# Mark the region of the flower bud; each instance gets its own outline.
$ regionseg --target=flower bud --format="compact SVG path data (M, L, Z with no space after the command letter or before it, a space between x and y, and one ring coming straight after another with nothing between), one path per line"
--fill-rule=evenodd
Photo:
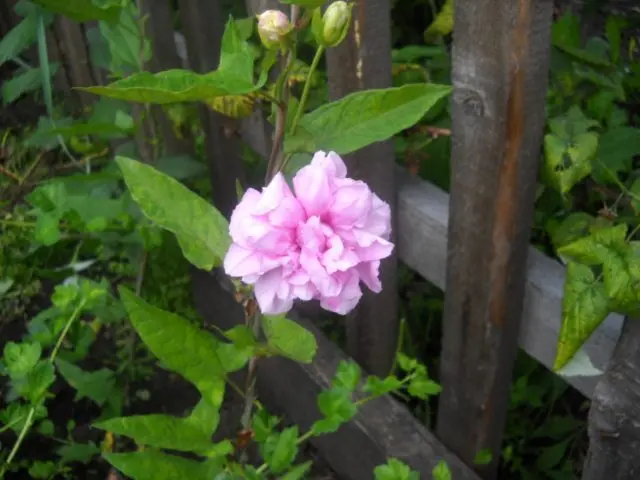
M273 49L282 45L286 37L293 28L286 14L278 10L268 10L257 16L258 20L258 34L263 44L269 49Z
M352 5L347 4L345 1L340 0L332 3L325 12L322 18L322 27L320 44L326 47L334 47L341 43L348 31L351 20L351 13Z

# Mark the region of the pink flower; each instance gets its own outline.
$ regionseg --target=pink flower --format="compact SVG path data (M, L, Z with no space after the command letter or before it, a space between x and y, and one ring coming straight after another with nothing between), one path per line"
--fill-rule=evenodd
M314 156L311 163L296 174L293 180L293 193L280 172L261 193L254 189L248 189L232 214L230 224L231 246L224 260L224 268L228 275L241 278L245 283L254 285L257 300L264 314L280 314L288 311L296 299L304 300L319 299L323 308L344 315L356 306L362 295L360 281L375 293L380 291L379 271L380 261L391 254L394 245L389 241L391 231L389 206L373 193L364 182L348 178L345 164L336 153L319 151Z

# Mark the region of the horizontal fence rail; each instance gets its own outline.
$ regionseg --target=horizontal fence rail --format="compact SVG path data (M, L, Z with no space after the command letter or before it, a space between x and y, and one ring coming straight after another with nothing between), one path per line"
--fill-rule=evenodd
M397 179L398 191L398 254L401 261L439 288L445 289L448 221L449 215L449 195L434 185L411 175L403 167L398 167ZM558 262L530 246L527 270L525 299L519 343L521 348L549 369L553 365L561 324L563 289L566 269ZM611 314L593 334L583 348L595 367L603 371L611 358L620 334L624 318L617 314ZM565 380L589 398L593 397L593 391L601 376L565 376Z

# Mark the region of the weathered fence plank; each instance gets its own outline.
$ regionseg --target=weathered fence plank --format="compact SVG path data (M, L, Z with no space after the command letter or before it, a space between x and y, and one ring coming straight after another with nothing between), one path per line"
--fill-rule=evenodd
M228 217L237 203L236 188L236 179L244 182L243 166L238 147L239 127L234 120L212 111L204 106L200 106L200 115L202 128L205 133L205 154L209 160L213 201L217 208ZM179 5L184 37L187 45L187 54L191 68L200 73L208 72L217 68L225 19L219 2L207 0L180 0Z
M442 392L438 412L437 433L444 443L470 465L479 451L490 449L493 454L492 463L477 468L484 478L494 478L497 470L524 295L526 262L533 211L537 169L545 116L544 112L553 1L549 0L506 2L502 0L456 0L452 76L454 87L452 117L452 194L449 224L447 274L441 371Z
M178 54L174 35L173 20L173 9L169 1L138 0L140 15L144 20L144 35L150 39L152 47L152 56L148 66L148 71L157 72L172 69L182 68L182 62ZM156 125L162 141L163 153L167 155L175 155L192 153L193 149L191 139L178 137L170 119L160 106L151 107L152 120Z
M75 22L61 15L57 15L55 21L55 31L56 37L59 43L58 46L64 60L60 67L66 70L69 83L72 87L90 86L96 84L88 52L87 42L82 25ZM92 94L85 92L78 92L74 94L80 99L82 107L86 109L91 107L95 102L97 97Z
M455 480L478 480L478 476L454 455L449 452L406 408L388 395L363 406L359 414L335 433L310 439L325 460L343 480L359 480L372 478L373 469L393 456L405 462L420 473L420 478L430 479L433 468L441 458L447 462ZM322 416L316 407L318 394L324 389L328 388L340 361L347 358L343 352L307 320L296 318L298 322L315 335L318 345L318 352L312 364L305 365L283 358L262 359L258 365L256 387L261 401L272 414L286 413L287 419L298 424L303 432ZM244 321L243 311L230 295L222 289L215 276L199 270L193 269L193 287L196 306L207 323L213 323L226 330Z
M589 414L589 436L590 444L582 475L582 480L634 480L640 478L640 322L637 318L628 318L625 322L620 339L610 363L603 377L595 389Z
M391 49L390 0L368 0L357 2L353 9L353 24L344 42L338 47L327 51L327 64L329 80L329 94L331 99L338 99L354 91L372 88L382 88L391 86ZM394 357L398 328L398 304L396 270L397 262L395 254L384 260L381 267L382 292L376 295L366 290L359 305L347 320L348 353L370 372L382 375L388 373ZM395 220L396 193L394 152L391 140L369 146L345 158L351 176L366 181L374 192L390 205Z

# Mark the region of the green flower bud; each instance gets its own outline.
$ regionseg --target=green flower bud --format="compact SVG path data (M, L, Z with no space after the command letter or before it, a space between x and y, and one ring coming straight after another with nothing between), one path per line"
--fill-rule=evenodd
M351 21L351 10L354 4L348 4L344 1L340 0L332 3L327 9L322 17L321 26L316 24L315 32L317 32L316 39L320 45L327 47L334 47L340 44L347 34Z
M287 36L293 27L290 22L286 14L278 10L268 10L257 16L258 20L258 33L263 45L269 49L273 49L282 46L285 41Z

